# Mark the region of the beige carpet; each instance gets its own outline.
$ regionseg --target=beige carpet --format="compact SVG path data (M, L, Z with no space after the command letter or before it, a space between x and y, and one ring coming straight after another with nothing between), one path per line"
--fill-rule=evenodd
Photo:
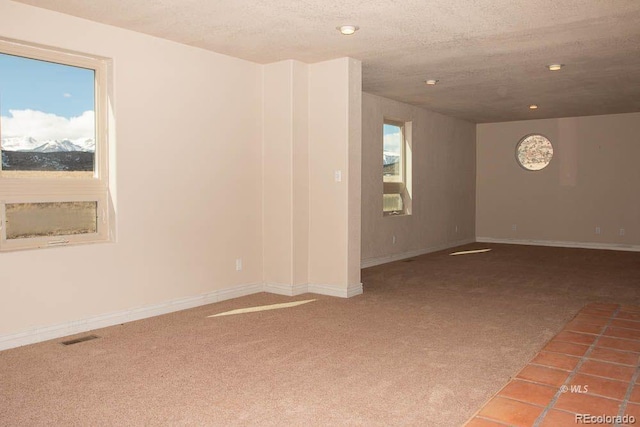
M447 251L363 270L364 295L343 299L307 294L291 298L264 293L92 332L101 338L69 346L60 345L62 339L0 352L0 426L75 425L377 425L460 426L530 360L587 302L598 301L640 305L640 253L516 246L472 244L464 249L493 248L491 252L451 257ZM311 299L318 300L295 307L210 318L206 316L240 308Z

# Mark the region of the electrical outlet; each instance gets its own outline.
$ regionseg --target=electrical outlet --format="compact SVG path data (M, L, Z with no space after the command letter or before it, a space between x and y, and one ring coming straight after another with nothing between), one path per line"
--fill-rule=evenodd
M625 230L624 228L620 228L619 233L620 236L624 236L625 234Z
M335 170L334 173L334 178L335 182L341 182L342 180L342 174L341 170Z
M236 271L241 271L243 267L242 264L242 259L236 259Z
M512 231L517 231L517 224L512 224Z
M455 229L455 233L458 233L458 227L456 224Z
M396 244L396 237L394 234L392 237L392 243L395 244Z
M595 229L595 233L596 235L600 235L601 233L601 228L598 226L596 226Z

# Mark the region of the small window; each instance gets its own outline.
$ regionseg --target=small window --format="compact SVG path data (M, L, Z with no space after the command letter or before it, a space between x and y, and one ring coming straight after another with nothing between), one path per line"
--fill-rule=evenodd
M536 171L543 169L549 164L553 156L553 147L549 139L542 135L538 134L533 134L525 137L518 142L516 149L516 158L519 164L527 170Z
M404 125L400 123L385 122L383 129L384 133L383 144L383 181L387 183L391 182L396 183L400 183L404 181L403 168L403 143Z
M410 136L411 123L389 120L384 120L383 125L383 165L382 169L383 175L383 215L402 215L410 213L411 200L410 193L411 187L410 183L411 179L411 174L410 161L411 157Z
M13 250L64 244L108 240L108 185L106 115L106 60L0 39L0 149L2 161L0 167L0 251Z

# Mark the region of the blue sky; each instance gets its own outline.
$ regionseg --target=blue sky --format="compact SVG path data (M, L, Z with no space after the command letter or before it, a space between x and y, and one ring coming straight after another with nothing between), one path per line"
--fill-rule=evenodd
M386 124L385 125L384 123L383 128L384 135L395 134L393 133L398 133L399 129L399 127L397 126Z
M391 152L400 153L400 144L401 140L398 126L383 124L383 131L384 139L383 137L384 144L383 151Z
M94 71L86 69L19 57L0 53L0 115L7 117L10 110L34 110L55 115L66 118L76 117L87 111L94 111Z

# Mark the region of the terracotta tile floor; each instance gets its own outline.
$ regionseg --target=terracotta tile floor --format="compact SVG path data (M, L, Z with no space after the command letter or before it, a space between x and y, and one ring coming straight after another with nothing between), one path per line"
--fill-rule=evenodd
M467 423L466 427L483 426L565 426L587 424L621 426L635 424L640 426L640 307L600 303L594 303L586 306L534 358ZM602 419L579 418L583 414L604 417ZM608 420L603 416L612 416Z

